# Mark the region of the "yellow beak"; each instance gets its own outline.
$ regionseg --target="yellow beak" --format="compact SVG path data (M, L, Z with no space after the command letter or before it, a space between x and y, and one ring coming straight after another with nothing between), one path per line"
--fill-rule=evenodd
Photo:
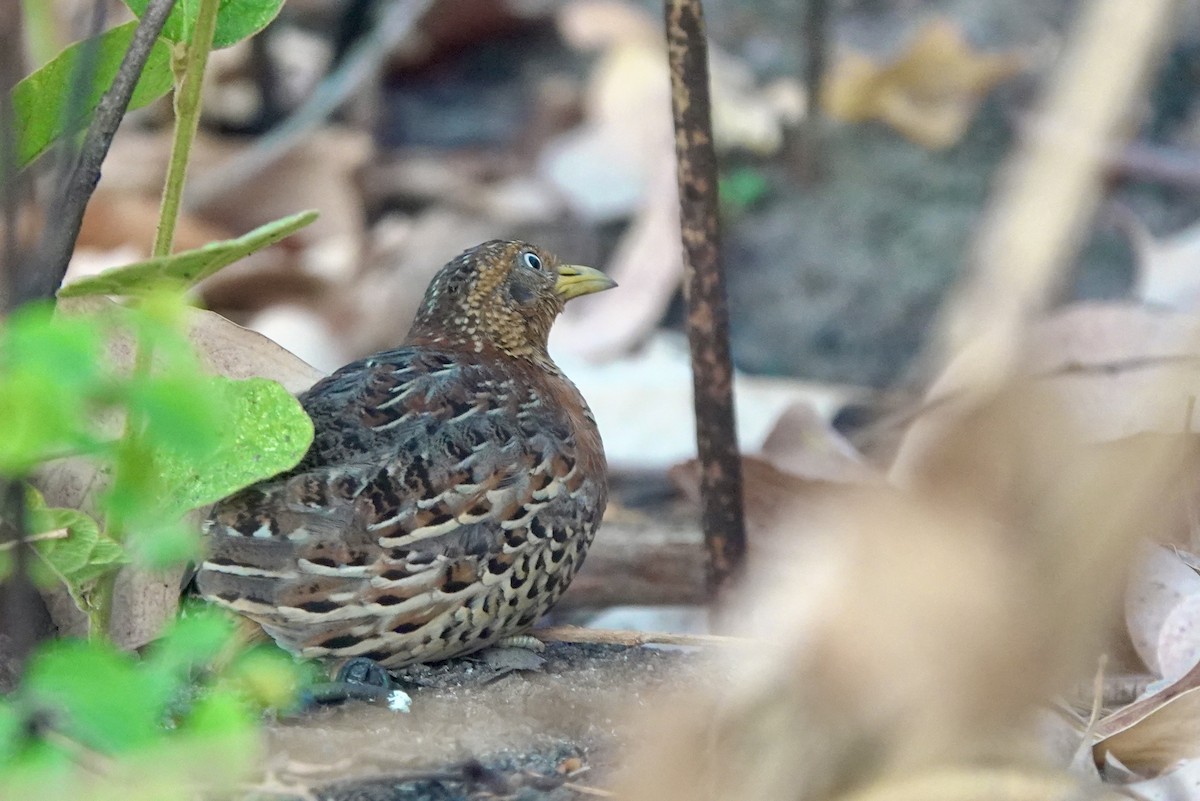
M580 296L606 290L617 286L616 282L599 270L585 266L564 264L557 267L558 276L555 286L556 293L565 301Z

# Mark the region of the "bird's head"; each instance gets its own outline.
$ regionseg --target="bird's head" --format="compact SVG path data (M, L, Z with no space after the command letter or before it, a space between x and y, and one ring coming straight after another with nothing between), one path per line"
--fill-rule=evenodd
M466 251L445 265L435 276L427 290L408 337L408 342L469 349L479 353L494 347L512 356L538 361L547 358L547 343L550 327L569 299L615 287L615 283L603 273L590 267L563 264L550 252L525 242L496 240L484 243Z

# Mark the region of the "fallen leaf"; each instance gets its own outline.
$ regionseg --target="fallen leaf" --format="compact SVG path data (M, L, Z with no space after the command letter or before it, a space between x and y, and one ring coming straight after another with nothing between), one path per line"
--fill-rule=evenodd
M1156 777L1140 781L1135 781L1125 784L1122 789L1133 797L1142 801L1193 801L1200 793L1200 760L1192 759L1185 761Z
M303 391L323 375L263 336L236 325L212 312L193 309L189 314L189 337L196 347L203 366L213 373L235 379L261 377L277 381L292 393ZM164 573L125 569L118 575L111 632L115 643L123 647L135 648L154 638L176 609L181 587L182 568ZM33 483L51 506L71 508L95 514L95 496L108 485L108 476L92 461L80 458L68 458L48 463L39 471ZM85 620L65 594L51 594L47 599L51 614L60 631L78 635L86 635ZM61 299L57 305L61 313L74 314L93 312L115 304L105 296ZM118 340L110 343L109 354L116 364L133 366L131 343Z
M847 122L883 121L916 143L933 150L949 147L961 139L982 100L994 87L1019 73L1024 68L1024 58L1012 53L981 53L972 48L955 22L945 18L937 18L927 22L904 50L888 62L859 53L848 53L836 60L827 77L821 103L830 117Z
M1170 639L1173 635L1167 624L1177 607L1190 597L1200 597L1200 577L1169 549L1157 545L1143 544L1139 550L1125 596L1125 621L1133 646L1148 668L1157 676L1167 675L1159 659L1165 638Z
M1068 306L1035 323L1027 333L1028 351L1019 372L1036 378L1038 386L1057 394L1081 437L1092 443L1112 442L1147 433L1175 434L1186 430L1191 413L1191 431L1200 431L1200 415L1195 414L1193 399L1200 396L1200 352L1194 318L1187 314L1126 303L1087 302ZM920 412L903 437L891 469L893 479L903 481L964 408L963 389L972 385L976 373L989 359L983 348L967 347L932 384Z
M1200 691L1200 665L1196 665L1187 673L1165 688L1119 710L1100 721L1096 728L1097 741L1092 749L1098 761L1102 761L1107 753L1112 753L1126 766L1144 775L1158 774L1182 760L1200 758Z
M811 402L801 400L785 409L763 442L761 455L779 470L804 478L840 482L855 482L881 480L882 476L868 464L858 450L823 418Z

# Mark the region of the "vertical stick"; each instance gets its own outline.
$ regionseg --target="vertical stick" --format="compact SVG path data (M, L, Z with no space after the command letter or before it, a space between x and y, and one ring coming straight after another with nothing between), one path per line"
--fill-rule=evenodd
M807 0L804 13L803 28L803 40L804 54L803 76L807 99L807 111L805 117L796 129L786 132L791 165L797 178L808 185L822 178L823 127L825 123L821 109L822 91L827 65L827 41L832 13L829 0Z
M692 359L698 454L701 466L702 524L709 555L710 587L717 596L726 589L742 563L746 550L743 518L741 464L736 437L726 297L719 257L719 232L717 196L717 168L712 136L705 27L700 0L666 0L666 26L674 121L687 308L687 326Z
M20 56L22 48L21 27L22 19L21 6L8 0L9 7L5 7L5 0L0 0L0 225L4 228L0 242L0 316L9 311L16 293L18 263L19 259L18 234L20 201L18 179L14 153L16 145L15 114L11 98L11 90L21 77L22 68Z
M52 298L62 282L81 228L84 211L99 180L101 167L151 50L176 0L151 0L135 30L134 36L111 86L101 98L72 169L57 190L58 195L47 217L55 222L43 232L37 255L28 274L23 272L15 294L17 303L39 298Z

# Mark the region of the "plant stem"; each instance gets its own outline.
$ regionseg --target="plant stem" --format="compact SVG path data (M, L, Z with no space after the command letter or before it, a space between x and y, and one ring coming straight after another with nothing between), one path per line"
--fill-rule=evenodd
M115 585L119 570L112 570L104 574L97 580L89 598L72 596L75 603L86 615L88 622L88 638L92 640L104 640L109 638L110 634L109 630L112 617L113 598L115 593Z
M42 66L53 58L62 49L65 44L59 35L53 5L45 0L21 0L26 21L27 39L30 54L35 68Z
M157 257L169 255L172 249L174 235L182 200L187 167L193 142L197 133L201 103L202 82L213 40L221 0L202 0L191 41L187 45L182 67L182 75L178 76L175 97L175 133L163 195L158 226L152 256Z

